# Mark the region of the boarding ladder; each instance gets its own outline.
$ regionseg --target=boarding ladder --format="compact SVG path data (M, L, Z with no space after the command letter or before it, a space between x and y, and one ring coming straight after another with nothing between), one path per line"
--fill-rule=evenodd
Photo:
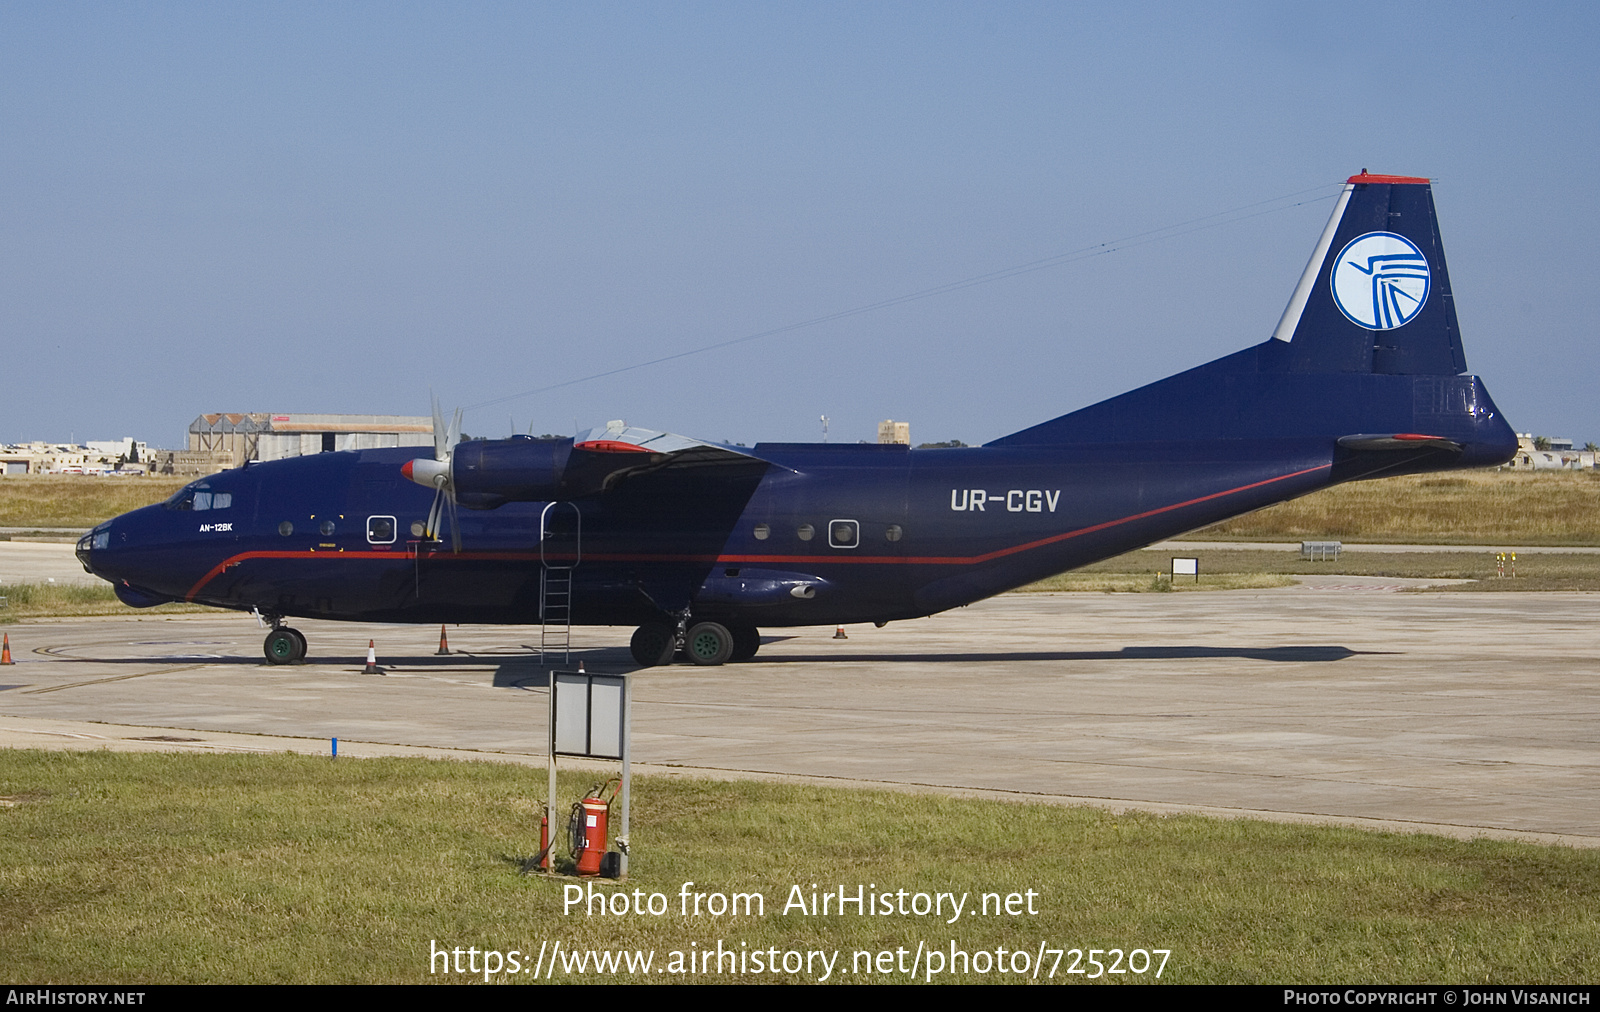
M541 512L540 539L541 574L540 595L540 666L549 665L555 654L560 653L562 665L570 665L573 573L581 558L581 515L573 503L551 502Z

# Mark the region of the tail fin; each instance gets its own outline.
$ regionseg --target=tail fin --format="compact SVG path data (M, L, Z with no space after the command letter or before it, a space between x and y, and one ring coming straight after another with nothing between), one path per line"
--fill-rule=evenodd
M1289 344L1289 354L1281 357L1287 372L1368 373L1399 375L1457 375L1467 370L1429 183L1427 178L1367 174L1366 170L1349 179L1273 337Z
M1002 437L985 445L1100 444L1208 440L1307 440L1343 461L1377 454L1387 461L1395 450L1437 450L1412 469L1501 463L1514 453L1517 441L1478 380L1464 374L1466 367L1428 179L1374 175L1364 172L1349 179L1272 339L1129 392Z

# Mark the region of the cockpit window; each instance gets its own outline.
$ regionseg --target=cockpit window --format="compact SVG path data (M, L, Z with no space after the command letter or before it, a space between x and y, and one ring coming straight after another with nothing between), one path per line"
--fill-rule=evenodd
M183 511L204 511L231 508L232 492L212 491L208 484L192 484L180 490L162 504L168 509Z

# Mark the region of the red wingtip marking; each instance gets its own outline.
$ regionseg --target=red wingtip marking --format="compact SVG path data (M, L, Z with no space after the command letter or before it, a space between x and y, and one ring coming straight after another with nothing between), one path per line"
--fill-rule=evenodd
M591 440L575 444L575 448L593 452L613 452L650 453L648 449L637 445L613 440Z
M1366 172L1349 177L1348 184L1430 184L1430 179L1423 177L1416 177L1393 175L1371 174Z
M1423 434L1409 433L1397 433L1392 437L1397 440L1420 441L1443 439L1444 437Z

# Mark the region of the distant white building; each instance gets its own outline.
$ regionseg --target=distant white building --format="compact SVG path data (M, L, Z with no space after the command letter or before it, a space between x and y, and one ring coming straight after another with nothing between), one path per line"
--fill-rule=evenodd
M909 423L890 420L885 420L879 423L878 430L877 442L881 444L910 444Z
M0 472L6 475L69 474L78 475L143 473L143 469L130 454L137 449L140 461L144 460L145 444L128 437L120 441L92 441L86 444L33 442L0 446Z
M147 444L129 436L117 441L89 441L82 445L91 453L114 462L119 459L126 461L143 461L148 453Z
M1577 470L1594 468L1596 455L1592 450L1573 450L1571 438L1553 437L1548 440L1549 449L1536 449L1534 434L1518 433L1518 451L1506 467L1515 470Z

